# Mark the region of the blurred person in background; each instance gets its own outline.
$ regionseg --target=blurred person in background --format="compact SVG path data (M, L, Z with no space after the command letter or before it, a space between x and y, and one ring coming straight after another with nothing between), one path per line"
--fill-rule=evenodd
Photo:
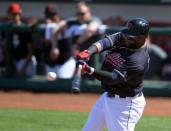
M46 24L45 29L45 34L44 36L45 40L44 45L44 49L46 65L46 74L50 73L48 72L52 72L56 73L57 78L72 78L75 68L75 60L72 56L71 49L72 48L70 43L66 40L63 37L62 32L61 32L53 37L52 36L52 31L53 29L58 27L59 25L60 20L60 16L56 9L52 4L48 4L45 8L45 12L44 10L45 16L45 20Z
M171 42L170 35L166 35L168 36L165 36L166 43L163 45L163 47L166 51L168 55L167 59L164 60L162 65L161 74L162 80L171 81Z
M163 62L167 57L167 55L166 50L165 52L162 48L155 44L151 42L151 38L149 35L146 40L146 44L148 45L148 50L150 58L149 69L145 76L145 79L161 79L161 71Z
M162 35L161 37L163 41L163 42L160 43L160 47L164 50L165 50L168 55L171 54L171 39L170 35Z
M161 70L161 78L162 80L171 81L171 55L169 55L163 62Z
M50 42L53 28L56 28L57 27L59 22L60 22L60 16L54 5L50 4L48 4L45 8L44 12L45 18L45 25L46 23L45 32L45 40L49 42Z
M100 28L102 24L101 20L97 17L92 15L92 13L90 7L84 2L78 2L75 8L75 16L67 19L60 22L58 27L53 30L53 35L54 37L63 31L65 40L68 42L72 50L71 51L72 55L75 56L78 52L83 51L83 50L88 48L89 46L100 38L102 34ZM88 63L91 65L95 64L92 57Z
M9 68L12 68L11 73L15 76L20 76L18 77L24 76L28 77L32 76L36 74L36 61L34 56L33 55L33 50L34 48L31 37L31 33L28 27L25 23L22 22L21 17L22 12L19 4L17 3L11 3L8 8L7 11L9 19L8 23L10 28L9 32L7 34L7 45L8 51L10 55L10 59L8 64L12 63L10 64L13 66Z
M40 70L40 65L43 69L43 73L40 74L47 74L49 72L48 69L56 65L56 61L58 57L59 54L56 54L55 52L56 48L58 50L57 46L56 44L52 45L51 38L52 33L52 29L58 26L58 22L60 21L60 17L59 14L54 5L50 4L48 4L45 6L44 13L44 23L41 24L41 26L43 26L44 31L41 38L39 38L43 40L41 42L42 50L39 49L37 52L37 58L40 64L39 68ZM52 54L54 55L52 59L50 54ZM56 58L55 62L54 59L54 58Z
M41 26L40 21L37 17L29 17L28 22L29 23L27 23L30 29L31 33L32 41L34 45L34 55L36 59L37 63L36 70L36 74L39 75L45 75L45 62L44 57L43 44L42 44L44 41L44 31L39 27Z
M72 37L72 41L74 45L74 47L80 51L85 49L91 45L88 44L93 42L88 41L89 39L97 34L98 30L98 28L102 23L100 19L92 15L90 8L86 3L82 2L81 2L77 4L76 7L75 17L71 18L70 18L66 20L61 21L58 27L54 29L53 33L56 34L60 32L63 29L67 30L67 35L68 37ZM96 39L93 40L96 41Z

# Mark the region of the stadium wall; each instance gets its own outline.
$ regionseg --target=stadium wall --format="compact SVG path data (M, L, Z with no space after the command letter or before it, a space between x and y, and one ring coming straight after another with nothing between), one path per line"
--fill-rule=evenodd
M73 79L60 79L53 81L47 81L44 77L40 76L35 76L34 78L28 79L17 79L11 78L13 79L5 78L0 78L0 90L10 91L11 90L16 90L16 89L29 91L36 92L71 92L72 80ZM149 81L145 80L144 83L144 95L147 96L152 96L171 97L171 84L170 82L158 81ZM82 81L81 88L81 92L84 93L102 93L103 91L104 90L100 87L100 83L99 81L87 80L83 79Z
M142 17L148 19L148 20L157 21L171 22L170 11L171 13L171 5L133 5L127 4L129 5L123 4L90 4L93 14L98 16L103 19L110 17L121 16L126 19L129 19L133 17ZM40 18L44 17L43 16L44 8L48 2L18 2L21 4L24 16L34 16ZM61 15L62 16L65 18L73 16L74 14L75 8L74 10L75 4L73 3L54 3L52 4L56 4L57 8L58 8ZM0 16L2 16L6 15L6 10L10 2L1 1L0 4Z

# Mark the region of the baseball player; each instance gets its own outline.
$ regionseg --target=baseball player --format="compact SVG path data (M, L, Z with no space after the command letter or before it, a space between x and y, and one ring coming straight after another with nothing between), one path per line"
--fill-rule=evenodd
M120 30L121 31L111 35L107 36L95 43L86 50L81 52L76 56L80 59L77 63L83 65L82 72L86 73L101 81L101 85L105 91L98 100L94 106L85 125L81 131L102 131L106 126L109 131L134 131L135 126L138 121L141 117L146 103L142 92L143 88L143 78L145 73L148 69L149 61L149 56L147 50L147 46L145 45L145 41L148 35L149 31L149 22L141 18L135 18L128 21L126 28ZM108 52L103 62L101 71L89 66L84 60L88 58L93 54L98 53L107 50Z

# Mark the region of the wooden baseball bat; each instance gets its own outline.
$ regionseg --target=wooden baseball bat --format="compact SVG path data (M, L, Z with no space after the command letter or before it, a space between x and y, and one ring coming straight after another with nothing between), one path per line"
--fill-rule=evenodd
M77 67L73 78L72 85L72 91L75 95L76 94L80 93L81 81L81 75L82 65L78 65L78 67Z

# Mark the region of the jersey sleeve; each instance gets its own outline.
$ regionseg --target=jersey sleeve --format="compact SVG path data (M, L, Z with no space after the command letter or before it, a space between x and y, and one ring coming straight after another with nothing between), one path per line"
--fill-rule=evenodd
M140 77L140 80L143 72L143 68L139 66L137 67L132 67L126 70L121 71L116 69L115 69L111 72L106 71L102 70L95 70L94 74L93 75L96 79L100 80L102 83L106 83L106 85L110 86L118 84L125 82L129 83L132 82L134 82L131 84L135 84L138 78L139 79Z
M124 82L126 82L130 84L134 85L139 82L139 79L142 79L142 75L144 71L143 72L144 68L141 66L136 66L134 67L130 67L122 71L121 71L114 69L114 71L112 73L112 81L110 81L109 80L108 85L113 85L118 84Z
M121 40L121 34L120 33L116 33L108 36L104 36L106 37L98 41L100 43L102 50L102 51L107 50L116 46L119 45L119 44Z

